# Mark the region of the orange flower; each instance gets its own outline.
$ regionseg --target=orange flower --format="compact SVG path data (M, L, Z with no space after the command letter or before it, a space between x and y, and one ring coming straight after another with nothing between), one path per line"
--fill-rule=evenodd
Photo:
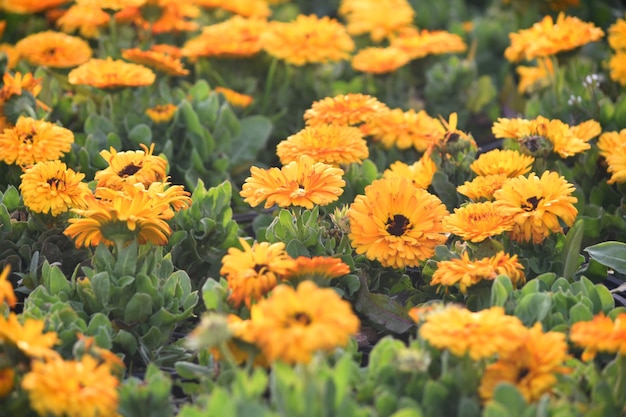
M537 58L537 66L518 66L516 70L520 78L518 85L518 91L520 94L531 93L546 87L552 83L555 75L553 60L549 58Z
M240 93L228 88L219 86L214 88L215 93L221 93L228 102L230 104L235 107L244 108L248 107L254 100L252 96Z
M7 43L2 43L0 46L0 53L6 54L7 64L6 68L10 70L15 68L19 61L20 57L18 52L15 46Z
M604 315L604 313L600 313L594 317L591 321L582 321L574 323L570 330L570 340L577 345L585 348L581 358L586 361L592 360L598 352L618 353L619 355L626 356L626 313L622 313L618 314L614 321Z
M22 324L15 313L11 312L7 318L0 314L0 344L13 345L29 357L34 358L54 358L59 356L57 352L52 347L57 344L59 340L55 332L43 332L45 325L43 321L32 319L25 319Z
M394 162L388 169L383 172L383 178L390 178L397 177L410 179L416 187L426 189L430 186L434 174L437 170L437 167L435 163L431 158L429 153L425 153L420 159L411 165L408 165L401 161Z
M371 39L375 42L379 42L386 38L390 38L401 29L409 26L412 24L415 13L408 1L404 0L343 0L339 8L339 14L347 20L347 31L352 35L370 34Z
M350 267L338 258L326 257L322 256L308 257L300 256L295 259L295 265L291 268L283 275L283 279L292 283L296 283L306 279L315 281L319 285L325 284L325 281L341 277L350 273Z
M137 64L143 65L171 76L184 76L190 73L188 70L184 68L180 59L173 57L166 53L151 50L145 51L137 48L128 49L122 50L122 57Z
M608 29L608 42L610 46L613 50L626 50L626 20L619 18Z
M476 202L467 204L454 210L454 213L449 215L443 219L444 229L449 232L460 237L465 240L473 242L481 242L490 237L498 235L513 229L514 220L513 216L518 212L514 209L510 208L496 207L492 202Z
M454 34L441 30L430 31L425 29L420 31L412 27L402 29L398 37L391 39L390 46L403 50L409 56L411 60L421 58L428 55L434 55L463 52L467 49L467 45L459 35Z
M494 193L501 188L504 183L509 177L504 174L493 174L495 175L476 176L472 181L467 181L463 184L457 187L458 192L466 196L473 201L477 201L485 199L490 201L494 199Z
M153 155L154 149L154 143L149 148L141 143L142 150L119 152L111 146L110 151L104 150L100 151L100 156L107 162L108 167L97 172L94 178L97 182L97 187L104 187L117 190L123 190L126 183L132 185L139 183L143 184L147 189L152 183L164 181L166 177L167 161L163 158L159 156Z
M607 167L608 173L612 175L608 181L609 184L616 183L622 183L626 182L626 128L620 131L606 132L601 135L597 143L600 155L605 158L608 168Z
M609 62L610 78L614 81L618 82L621 86L626 86L626 51L620 50L610 56Z
M0 8L6 12L20 14L34 14L58 7L70 1L68 0L3 0L0 4Z
M445 129L437 119L431 117L423 110L416 112L413 108L406 111L398 108L387 111L383 111L366 124L367 135L371 136L374 141L379 142L386 148L390 148L395 145L398 149L406 149L413 147L419 152L424 152L432 146L437 140L445 134Z
M511 178L528 173L531 169L534 162L535 158L529 155L525 155L513 150L506 150L494 149L480 155L470 166L473 172L481 176L494 175L502 174Z
M389 110L387 106L376 98L372 96L355 93L344 94L333 97L328 97L318 101L313 102L311 108L306 110L304 114L304 118L307 125L320 125L333 124L347 126L358 126L368 122L381 113Z
M266 18L270 16L271 12L270 8L265 0L195 0L195 4L208 8L220 8L229 12L245 17Z
M169 104L157 105L151 108L146 109L145 114L155 123L166 123L170 121L174 116L179 106L170 103Z
M17 298L14 292L13 285L8 279L11 268L9 264L5 265L5 266L0 274L0 303L6 302L7 305L12 308L17 304ZM2 396L0 394L0 399Z
M61 32L49 31L45 31L30 35L17 42L16 47L18 54L32 65L53 67L60 68L69 68L82 64L90 59L92 55L92 50L88 43L82 39L78 37L71 36Z
M367 73L378 74L390 73L407 64L410 60L409 55L399 48L391 47L367 47L359 51L352 59L352 66L355 70Z
M101 59L92 59L71 71L68 75L68 80L70 84L83 84L105 89L109 88L136 87L150 85L154 83L156 76L150 69L140 65L128 63L120 60L114 60L109 57L105 60Z
M71 33L78 30L81 36L86 38L95 39L100 37L100 29L108 24L110 20L109 14L104 11L99 7L95 6L74 4L56 21L56 26L66 33Z
M77 5L90 6L96 6L102 9L106 9L113 10L117 11L129 7L140 7L144 5L148 0L76 0Z

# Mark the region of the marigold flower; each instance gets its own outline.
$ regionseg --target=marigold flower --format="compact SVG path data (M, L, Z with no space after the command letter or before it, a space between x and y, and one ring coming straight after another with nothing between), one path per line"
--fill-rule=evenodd
M153 71L148 68L141 65L129 63L121 60L115 60L108 57L105 59L92 59L76 68L71 71L68 75L68 79L69 83L75 85L79 84L88 85L99 88L106 89L146 86L154 83L156 76Z
M57 417L93 417L114 415L118 406L118 379L112 375L108 366L100 363L89 355L85 355L79 360L65 361L59 358L54 360L44 361L33 361L30 372L25 375L22 381L22 388L28 393L30 406L40 415L49 415Z
M470 165L470 169L478 175L482 176L502 174L512 178L528 173L531 169L534 162L535 158L529 155L525 155L513 150L505 150L495 149L482 154Z
M195 3L206 8L220 8L229 12L245 17L267 18L271 15L271 11L266 0L195 0Z
M15 384L15 372L13 368L8 367L0 369L0 399L2 399L8 395L13 391Z
M608 42L610 46L613 50L626 50L626 20L619 18L608 28Z
M604 32L593 24L585 22L576 17L568 16L560 12L555 23L551 15L545 16L542 21L535 23L531 28L508 34L512 44L504 52L506 59L512 62L550 56L582 46L590 42L596 41L604 36Z
M467 288L485 281L493 281L498 275L505 275L510 278L514 285L523 284L525 280L525 276L523 271L523 267L518 261L517 255L510 256L502 251L491 257L486 257L481 259L471 260L467 252L462 253L461 258L456 258L446 261L437 262L437 269L433 275L431 280L430 285L436 285L450 287L458 284L461 292L466 295Z
M536 402L555 385L557 381L556 374L562 374L570 371L564 366L564 362L569 358L567 345L564 334L559 332L543 332L541 323L536 323L532 328L526 331L522 342L516 350L500 356L496 362L487 365L479 387L479 394L484 401L490 400L497 385L502 382L507 382L515 385L528 403Z
M8 279L11 268L9 264L5 265L5 266L0 274L0 303L6 303L10 308L14 308L17 302L17 298L14 292L13 285ZM1 394L0 398L2 398Z
M108 24L110 20L109 14L97 6L87 5L82 5L74 4L56 21L56 26L60 28L63 32L72 33L78 30L81 36L86 38L93 39L100 37L100 29Z
M307 125L311 126L333 124L345 126L359 126L370 121L376 116L389 110L387 106L376 98L372 96L358 93L351 93L331 97L327 97L321 100L313 102L311 108L307 109L304 114L304 118Z
M315 162L311 157L303 156L299 160L291 162L280 169L276 168L264 169L256 167L251 167L251 176L246 179L240 194L248 204L254 207L265 201L265 208L269 208L276 204L280 207L299 206L311 209L316 205L323 206L337 200L342 193L345 182L342 177L344 172L341 168L335 167L319 162Z
M384 147L388 149L394 146L401 150L413 147L419 152L424 152L428 149L433 146L437 139L445 134L445 129L437 119L431 117L423 110L416 112L413 108L406 111L398 108L382 112L367 123L367 135L371 136L373 141L381 143Z
M608 166L607 170L611 175L610 179L607 181L609 184L626 182L626 128L620 131L606 132L601 135L597 143L600 155L604 157Z
M3 0L0 3L0 9L10 13L21 14L34 14L58 7L70 1L68 0Z
M157 105L151 108L146 109L145 113L153 122L158 124L162 123L166 123L170 121L174 116L177 110L178 110L178 106L171 103L165 104Z
M621 86L626 86L626 51L622 50L614 52L610 57L608 65L609 65L610 77L612 81L618 82Z
M184 76L190 73L185 69L180 59L171 56L165 53L149 50L142 50L138 48L133 48L122 50L122 54L123 58L140 65L148 67L168 75L175 76Z
M143 144L140 144L142 150L118 152L112 146L109 151L103 149L100 153L101 157L108 163L108 167L97 172L94 178L97 182L97 187L104 187L118 190L122 190L125 184L133 184L140 183L147 187L154 182L162 182L166 177L167 161L162 157L153 155L155 145L151 144L150 148Z
M295 259L295 265L283 275L283 279L292 283L296 283L306 279L311 280L317 283L323 282L346 275L350 273L350 267L338 258L320 256L308 257L300 256Z
M569 337L572 342L577 345L584 348L582 359L586 361L592 360L596 356L597 352L616 353L626 357L626 313L622 313L618 314L614 321L603 313L599 313L590 321L582 321L574 323L570 330Z
M471 359L476 361L490 358L496 355L505 355L516 350L524 340L527 330L517 317L506 315L502 307L493 307L476 312L472 312L459 306L450 305L441 310L432 312L426 316L425 321L419 328L419 336L427 341L432 346L439 349L448 349L452 354L461 357L467 354Z
M44 328L44 321L33 319L25 319L24 324L20 323L18 316L14 313L10 313L8 319L0 314L0 344L10 344L15 346L27 356L33 358L44 358L57 357L58 353L51 348L59 342L56 332L43 332Z
M42 120L38 120L27 117L20 117L13 128L5 129L0 135L0 159L6 163L27 166L40 162L59 159L65 153L69 152L74 139L73 133L69 130L57 125Z
M438 55L448 53L458 53L463 52L468 48L464 41L459 35L453 34L443 30L436 30L432 31L424 29L420 31L412 26L401 30L398 36L391 40L390 46L403 50L409 56L411 60L421 58L430 55Z
M416 266L422 261L434 255L434 247L447 241L441 219L449 213L437 197L420 188L415 187L409 179L397 178L384 178L375 181L365 188L365 195L357 195L348 212L351 230L349 235L352 245L358 254L365 254L368 259L378 261L385 267L401 268Z
M415 12L407 0L342 0L338 11L340 15L346 19L348 32L352 35L360 35L369 33L371 39L375 42L379 42L386 38L392 38L399 30L412 25Z
M23 197L24 205L33 212L48 214L55 217L68 211L72 208L85 208L87 204L86 198L91 195L91 191L87 184L82 181L85 175L68 168L65 163L57 160L40 162L28 168L21 176L20 190Z
M390 165L390 167L383 172L383 178L392 178L397 177L410 179L416 187L426 189L430 186L434 174L437 170L437 166L430 156L430 153L425 153L419 160L410 165L408 165L401 161L397 161Z
M45 66L57 68L70 68L84 63L90 59L92 55L92 49L86 41L78 37L71 36L61 32L49 31L43 31L28 36L17 42L16 49L21 58L36 66Z
M356 127L333 125L307 126L295 134L277 144L276 153L281 163L285 165L299 159L301 155L310 156L314 161L336 166L354 163L360 163L369 156L368 146L360 130Z
M493 200L495 191L501 188L504 183L509 177L504 174L494 174L496 175L476 176L473 180L464 182L464 184L458 186L456 191L466 196L473 201L479 201L483 199L491 201Z
M453 213L443 218L443 222L444 230L460 237L465 240L473 242L481 242L486 239L500 234L513 229L514 220L513 216L517 213L517 210L512 208L506 209L502 207L495 206L492 202L474 202L455 209Z
M507 180L500 189L495 192L495 206L504 210L515 209L513 229L509 233L513 240L521 242L532 242L536 244L541 243L551 232L562 233L561 221L568 226L574 224L578 211L574 205L577 201L576 197L571 196L575 188L556 172L546 171L539 177L532 172L527 177L521 176Z
M360 50L357 54L352 57L352 66L355 70L367 73L378 74L390 73L407 64L410 60L409 55L401 49L393 47L367 47Z
M552 59L548 57L549 58L537 58L537 66L518 66L516 70L520 78L518 85L518 92L521 94L533 92L546 87L552 83L555 75L554 67Z
M256 343L270 361L280 360L287 363L308 363L316 351L331 351L348 343L350 336L356 334L360 326L359 320L352 310L350 303L343 301L334 290L329 288L319 288L312 282L307 280L299 284L296 290L286 285L280 285L275 288L269 298L262 300L252 307L251 314L252 325L250 330Z
M252 246L240 237L239 241L243 250L233 247L229 248L228 252L222 259L222 267L219 273L226 277L231 292L228 299L237 309L243 301L248 308L253 304L259 301L281 281L283 276L296 265L296 261L287 254L284 242L279 242L272 244L268 242L255 242Z
M218 86L214 88L215 92L223 95L227 102L231 105L235 107L241 108L245 108L249 106L253 102L254 98L252 96L240 93L233 90L225 87Z
M269 23L267 29L261 36L261 46L270 55L283 60L292 65L301 66L307 64L313 64L340 61L348 58L350 53L354 48L354 43L342 24L337 21L326 16L320 18L315 15L298 15L294 21L290 22L273 21Z

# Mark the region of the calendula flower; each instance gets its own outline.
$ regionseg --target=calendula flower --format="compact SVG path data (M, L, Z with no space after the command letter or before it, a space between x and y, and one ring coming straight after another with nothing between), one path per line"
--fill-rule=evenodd
M511 256L501 251L493 256L474 260L470 259L468 253L464 252L460 258L456 258L446 261L441 261L437 263L437 269L433 275L430 284L448 287L458 285L461 292L466 295L467 288L485 281L493 281L498 275L506 275L514 285L524 284L525 276L523 271L523 267L518 261L517 255Z
M424 339L432 346L439 349L447 349L453 354L460 357L467 355L473 360L487 359L497 355L505 355L516 350L524 340L527 330L517 317L506 315L502 307L493 307L476 312L472 312L459 306L450 305L441 310L433 312L427 315L425 321L419 328L419 336Z
M100 153L101 157L108 163L108 167L97 172L94 178L97 182L97 187L104 187L118 190L122 190L125 184L133 184L140 183L147 187L154 182L162 182L166 177L167 161L163 158L159 156L153 155L154 149L154 143L148 148L145 144L140 144L142 150L118 152L112 146L109 151L103 149Z
M18 52L15 46L7 43L0 43L0 53L3 53L6 57L7 60L6 69L11 70L15 68L19 61L20 57Z
M214 88L214 91L217 93L222 94L228 103L235 107L242 108L242 109L247 107L252 103L254 99L252 96L240 93L228 88L219 86Z
M370 136L373 141L381 143L384 147L388 149L394 146L401 150L413 147L419 152L424 152L432 146L435 141L445 133L445 129L437 119L431 117L423 110L416 112L413 108L406 111L398 108L387 111L383 111L366 124L366 134Z
M17 42L16 49L21 58L25 60L30 64L36 66L44 66L58 68L70 68L84 63L90 59L92 55L92 50L88 43L83 39L60 32L50 31L43 31L28 36Z
M110 15L97 6L89 5L83 5L73 4L56 22L56 26L60 28L63 32L70 33L78 31L83 38L96 39L101 36L100 29L109 24L110 19Z
M54 160L59 159L65 153L69 152L74 141L74 136L71 131L55 124L40 120L33 119L28 117L20 117L13 128L5 129L0 135L0 159L8 164L14 164L24 166L32 165L38 162Z
M14 345L27 356L33 358L42 358L57 357L58 353L53 350L53 346L59 342L56 332L48 332L44 333L44 321L33 319L25 319L23 324L19 321L18 316L14 313L10 313L7 319L0 314L0 344Z
M552 59L548 57L549 58L537 58L537 66L518 66L516 69L520 79L518 85L518 91L520 94L531 93L546 87L552 83L555 75L554 67Z
M344 126L360 126L368 122L378 115L389 110L387 106L376 98L372 96L358 93L350 93L325 98L321 100L313 102L311 108L307 109L304 114L305 123L310 126L332 124Z
M403 50L409 56L411 60L421 58L430 55L437 55L449 53L458 53L463 52L468 48L464 41L459 35L453 34L443 30L437 30L431 31L426 29L420 30L413 27L408 27L401 30L398 36L391 40L390 46Z
M169 122L174 116L179 106L171 103L159 105L146 109L145 113L153 122L158 124L165 123Z
M374 74L383 74L393 72L407 64L410 60L409 55L401 49L393 47L367 47L360 50L357 54L352 57L352 68L358 71Z
M606 132L601 135L597 143L600 155L604 157L608 166L607 170L611 175L610 179L607 181L609 184L626 182L626 128L618 132L614 131L610 132Z
M190 73L185 69L180 59L173 57L168 54L156 51L148 50L142 50L139 48L128 49L122 50L122 54L123 58L140 65L148 67L168 75L175 76L184 76Z
M557 374L567 373L569 369L564 366L564 362L569 358L567 345L564 334L560 332L543 332L541 323L536 323L532 328L524 332L525 336L517 349L504 355L500 355L497 361L488 365L485 370L479 388L479 394L484 401L490 400L497 385L503 382L511 383L516 386L519 391L528 403L533 403L539 400L545 393L549 393L551 389L557 382Z
M334 62L347 59L355 46L353 41L346 31L344 26L336 20L327 16L319 17L315 15L298 15L294 21L290 22L273 21L269 23L267 29L261 36L262 47L269 55L285 61L292 65L301 66L307 64L312 64Z
M540 243L553 232L562 233L561 221L568 226L573 225L578 212L574 204L578 199L571 195L575 188L556 172L546 171L540 177L531 172L527 177L521 176L507 180L500 189L495 192L495 205L504 210L514 209L514 227L509 233L513 240L521 242L532 242L536 244Z
M324 206L337 200L342 193L345 182L342 177L344 172L341 168L335 167L319 162L315 162L311 157L303 156L299 160L291 162L280 169L276 168L264 169L256 167L251 167L251 176L246 179L240 194L248 204L254 207L265 201L265 208L269 208L276 204L280 207L298 206L311 209L316 205Z
M8 395L12 392L15 386L15 377L16 375L14 369L9 367L0 369L0 399L2 399Z
M38 13L61 6L64 4L69 2L69 0L3 0L0 3L0 9L10 13L23 14L34 14Z
M335 125L320 125L307 127L277 144L276 153L280 160L284 165L299 159L301 155L310 156L314 161L336 166L354 163L360 163L369 156L368 146L360 130L355 127Z
M199 23L195 20L201 15L201 10L194 2L188 1L179 2L167 0L158 2L160 15L158 19L154 22L146 21L143 22L144 27L149 28L153 34L188 32L194 31L199 28Z
M449 213L437 197L420 188L415 187L409 179L397 178L384 178L375 181L365 188L365 195L357 195L348 212L351 230L349 235L352 245L358 254L365 254L368 259L378 261L385 267L401 268L416 266L422 261L434 255L434 247L447 241L441 219Z
M85 175L68 168L65 163L57 160L40 162L28 168L21 176L20 190L23 197L24 205L33 212L48 214L55 217L68 211L72 208L85 208L87 204L87 199L91 194L91 190L83 180Z
M455 209L453 213L443 218L443 222L444 230L458 236L467 241L474 242L481 242L489 237L496 236L505 232L513 229L514 219L517 210L512 208L507 209L495 205L491 202L474 202Z
M560 52L571 50L591 42L597 41L604 36L603 30L597 27L592 23L585 22L574 16L566 16L562 11L558 16L556 22L548 15L528 29L524 29L509 35L511 43L504 52L504 56L511 62L516 62L554 55Z
M397 161L391 164L390 167L383 172L383 178L392 178L397 177L410 179L416 187L426 189L430 186L434 174L437 170L437 166L430 156L430 153L425 153L419 160L410 165L407 164L401 161Z
M480 154L476 160L470 165L472 171L481 176L494 175L503 174L511 178L528 173L531 169L534 162L535 158L529 155L525 155L513 150L505 150L495 149L490 151Z
M266 0L195 0L195 4L208 8L220 8L227 11L244 17L267 18L271 15L271 11Z
M92 59L72 70L68 75L68 80L70 84L77 85L87 85L99 88L106 89L129 87L137 87L150 85L154 83L156 76L153 71L148 68L141 65L129 63L121 60L115 60L108 57L105 59Z
M229 314L226 318L226 328L230 335L225 347L230 353L235 362L240 365L248 361L252 353L254 356L254 366L269 367L269 362L254 343L252 332L250 331L252 324L251 320L244 320L233 314ZM223 359L222 350L213 346L210 350L215 359L219 361ZM211 331L212 328L202 329L202 321L200 326L195 330L190 333L189 337L195 337L194 333L198 330ZM206 320L203 316L203 321Z
M586 361L593 360L598 352L612 353L616 353L622 356L626 356L626 313L621 313L616 316L615 321L601 313L594 316L593 320L587 321L580 321L573 324L570 330L569 335L570 340L577 345L584 348L582 359Z
M308 257L300 256L295 259L295 265L283 275L283 279L292 283L296 283L307 279L314 281L319 284L335 278L341 277L350 273L350 267L338 258L320 256Z
M14 292L13 285L8 279L11 268L8 263L3 269L0 275L0 303L5 303L11 308L15 307L17 302L17 298ZM2 396L0 394L0 399Z
M148 0L75 0L76 4L84 6L97 6L101 8L115 11L120 10L125 8L136 7L140 7L144 5Z
M309 280L301 282L296 289L286 285L279 285L272 292L270 296L252 307L251 314L252 325L250 330L256 343L269 361L280 360L287 363L309 363L314 352L323 351L330 351L346 345L352 335L356 334L360 326L359 320L352 310L350 303L341 299L332 288L319 288Z
M447 121L440 115L440 122L444 129L443 134L436 138L436 139L432 146L438 149L440 152L450 154L463 150L472 149L476 149L477 145L471 135L462 131L457 128L458 120L458 114L455 112L451 112Z
M490 201L494 200L494 195L495 191L501 188L504 183L509 177L504 174L493 174L495 175L476 176L473 180L464 182L464 184L458 186L456 191L466 196L473 201L479 201L483 199Z
M0 88L0 101L6 102L13 96L17 95L18 96L25 92L32 94L34 98L40 93L42 88L41 84L42 80L41 78L34 78L33 73L27 73L23 74L17 71L13 76L10 72L5 72L2 81L2 88Z
M85 355L79 360L66 361L59 358L54 360L44 361L34 361L31 366L31 370L24 377L22 381L22 387L28 394L30 406L40 415L60 417L88 417L111 416L115 414L118 406L118 393L117 389L119 382L106 364L101 364L89 355Z
M342 0L338 11L340 15L346 19L348 33L355 35L369 34L371 38L374 42L379 42L387 38L392 38L399 30L412 25L415 12L407 0Z
M610 77L612 81L618 82L621 86L626 86L626 51L622 50L614 52L610 57L608 65L609 65Z
M243 302L248 308L254 303L260 300L281 281L283 276L296 265L296 261L287 254L284 243L255 242L252 246L240 237L239 241L242 249L234 247L229 248L228 252L222 259L222 267L219 273L226 277L230 291L228 299L235 307L239 307Z
M619 18L608 28L608 42L610 47L614 50L626 50L626 20Z

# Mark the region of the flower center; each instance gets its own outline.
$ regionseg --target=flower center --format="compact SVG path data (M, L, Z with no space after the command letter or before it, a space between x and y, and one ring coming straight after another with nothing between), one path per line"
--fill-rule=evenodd
M530 372L530 371L527 367L523 367L518 371L517 380L518 382L524 379Z
M299 324L303 326L308 326L312 321L309 315L303 312L299 312L292 315L290 320L292 323L295 322L295 324Z
M522 204L522 208L527 212L529 212L535 210L540 202L544 199L542 197L538 199L535 197L531 197L526 200L526 202Z
M391 235L398 236L402 236L406 231L406 230L410 228L410 223L406 217L397 213L393 218L389 218L386 223L387 228L386 229Z
M125 166L118 174L120 177L125 178L129 176L133 175L138 172L141 168L141 166L137 166L133 164L132 164Z
M253 268L256 273L261 273L268 269L266 264L255 264Z

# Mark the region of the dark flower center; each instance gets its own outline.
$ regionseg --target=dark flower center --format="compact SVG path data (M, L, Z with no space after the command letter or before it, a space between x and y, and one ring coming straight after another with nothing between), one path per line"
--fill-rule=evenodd
M56 178L51 178L47 180L47 182L51 187L58 188L58 187L60 180Z
M408 219L404 215L396 214L386 222L386 226L387 226L386 230L392 235L397 236L402 236L410 226Z
M535 197L531 197L526 200L526 201L522 206L523 209L528 212L535 210L540 202L544 199L542 197L538 199Z
M517 381L520 381L526 377L530 372L530 371L527 367L523 367L518 371Z
M133 175L138 172L141 168L141 166L137 166L132 164L125 166L118 174L120 177L125 178L129 176Z
M309 315L305 313L301 312L299 312L291 316L293 321L304 326L308 326L312 321Z
M53 47L50 47L43 51L43 54L49 57L52 57L56 55L57 53L57 49Z
M260 273L267 269L267 265L263 264L255 264L253 268L256 273Z

